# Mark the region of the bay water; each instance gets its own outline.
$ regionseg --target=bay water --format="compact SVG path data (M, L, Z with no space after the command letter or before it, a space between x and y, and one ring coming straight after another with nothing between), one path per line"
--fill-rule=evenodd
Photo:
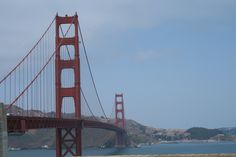
M122 148L124 149L108 148L104 149L92 148L85 149L83 150L83 154L84 156L95 155L145 155L150 154L154 155L159 154L219 154L223 153L236 154L236 142L215 142L213 143L188 143L166 144L162 144L148 145L142 146L138 148ZM51 149L47 150L39 149L35 149L33 150L26 150L12 151L8 151L7 156L8 157L55 157L55 150Z

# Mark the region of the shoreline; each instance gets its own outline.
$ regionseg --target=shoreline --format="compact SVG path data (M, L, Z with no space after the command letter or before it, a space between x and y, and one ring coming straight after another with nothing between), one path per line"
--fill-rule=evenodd
M187 140L189 141L185 140L187 141L162 141L158 143L139 143L141 144L127 146L127 148L139 148L145 146L159 145L172 144L203 144L210 143L208 144L215 143L236 143L236 141L223 141L207 140ZM54 150L57 148L53 147L42 148L42 146L40 147L29 148L13 147L8 147L8 151L12 151L27 150ZM103 147L95 146L91 146L89 147L85 147L82 149L107 149L116 148L114 147Z

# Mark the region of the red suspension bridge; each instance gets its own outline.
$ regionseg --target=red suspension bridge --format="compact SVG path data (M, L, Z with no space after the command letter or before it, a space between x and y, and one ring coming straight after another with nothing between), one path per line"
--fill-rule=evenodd
M116 132L117 137L116 144L119 147L124 147L126 135L124 121L124 107L123 94L116 94L115 99L115 115L114 120L107 117L103 108L94 79L87 54L81 29L79 23L77 13L73 16L69 16L61 17L57 15L52 21L46 30L30 51L26 55L0 82L0 99L5 105L7 109L7 128L9 133L16 132L25 132L31 129L56 128L56 157L63 157L69 155L78 156L82 155L82 128L98 128L110 130Z

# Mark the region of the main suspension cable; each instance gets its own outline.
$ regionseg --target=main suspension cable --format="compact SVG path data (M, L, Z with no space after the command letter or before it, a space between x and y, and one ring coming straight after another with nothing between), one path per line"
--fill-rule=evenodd
M95 120L97 120L97 119L93 113L90 107L86 98L82 89L83 88L80 88L81 92L82 95L85 101L85 103L89 110Z
M35 81L40 75L52 59L56 52L56 50L60 47L58 46L53 53L45 64L37 74L34 78L25 88L12 103L11 102L7 109L11 108L12 105L16 102L17 102L17 101L29 88ZM73 18L71 23L65 34L66 36L69 31L72 25L75 18ZM62 42L63 40L63 38L59 44L59 46ZM53 22L55 19L54 17L54 19Z
M18 68L24 61L25 59L26 61L26 59L33 51L43 38L50 28L54 22L55 21L55 17L47 28L46 30L40 38L33 47L26 55L12 70L0 81L0 84L4 81Z
M87 63L91 77L92 81L96 94L96 96L98 100L99 104L106 119L108 119L106 115L103 107L99 96L98 93L96 85L94 79L91 68L88 57L85 45L83 38L82 32L81 29L80 24L78 21L79 32L81 36L81 39L85 55Z

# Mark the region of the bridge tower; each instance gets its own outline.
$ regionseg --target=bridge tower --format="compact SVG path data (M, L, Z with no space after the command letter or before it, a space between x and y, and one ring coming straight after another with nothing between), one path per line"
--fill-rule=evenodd
M125 130L125 125L124 108L124 103L123 94L115 94L115 112L116 126L121 128ZM125 145L125 133L123 132L119 132L121 133L117 133L116 146L117 147L124 147Z
M75 117L77 119L81 119L81 108L80 85L80 70L79 47L78 24L78 17L76 13L74 16L69 16L61 17L57 15L56 18L56 51L55 66L56 88L56 118L62 118L62 108L63 98L67 97L71 97L74 99ZM74 128L56 128L56 157L63 157L69 154L73 156L81 156L82 152L81 149L81 139L82 141L81 134L81 126ZM74 87L62 87L61 80L61 74L63 69L73 69L74 73ZM68 46L66 45L74 46L74 55L73 59L66 60L61 58L61 52L60 50L61 46ZM74 36L70 37L64 37L64 35L60 35L60 26L64 24L70 24L74 25L74 32ZM71 147L76 147L74 148Z

